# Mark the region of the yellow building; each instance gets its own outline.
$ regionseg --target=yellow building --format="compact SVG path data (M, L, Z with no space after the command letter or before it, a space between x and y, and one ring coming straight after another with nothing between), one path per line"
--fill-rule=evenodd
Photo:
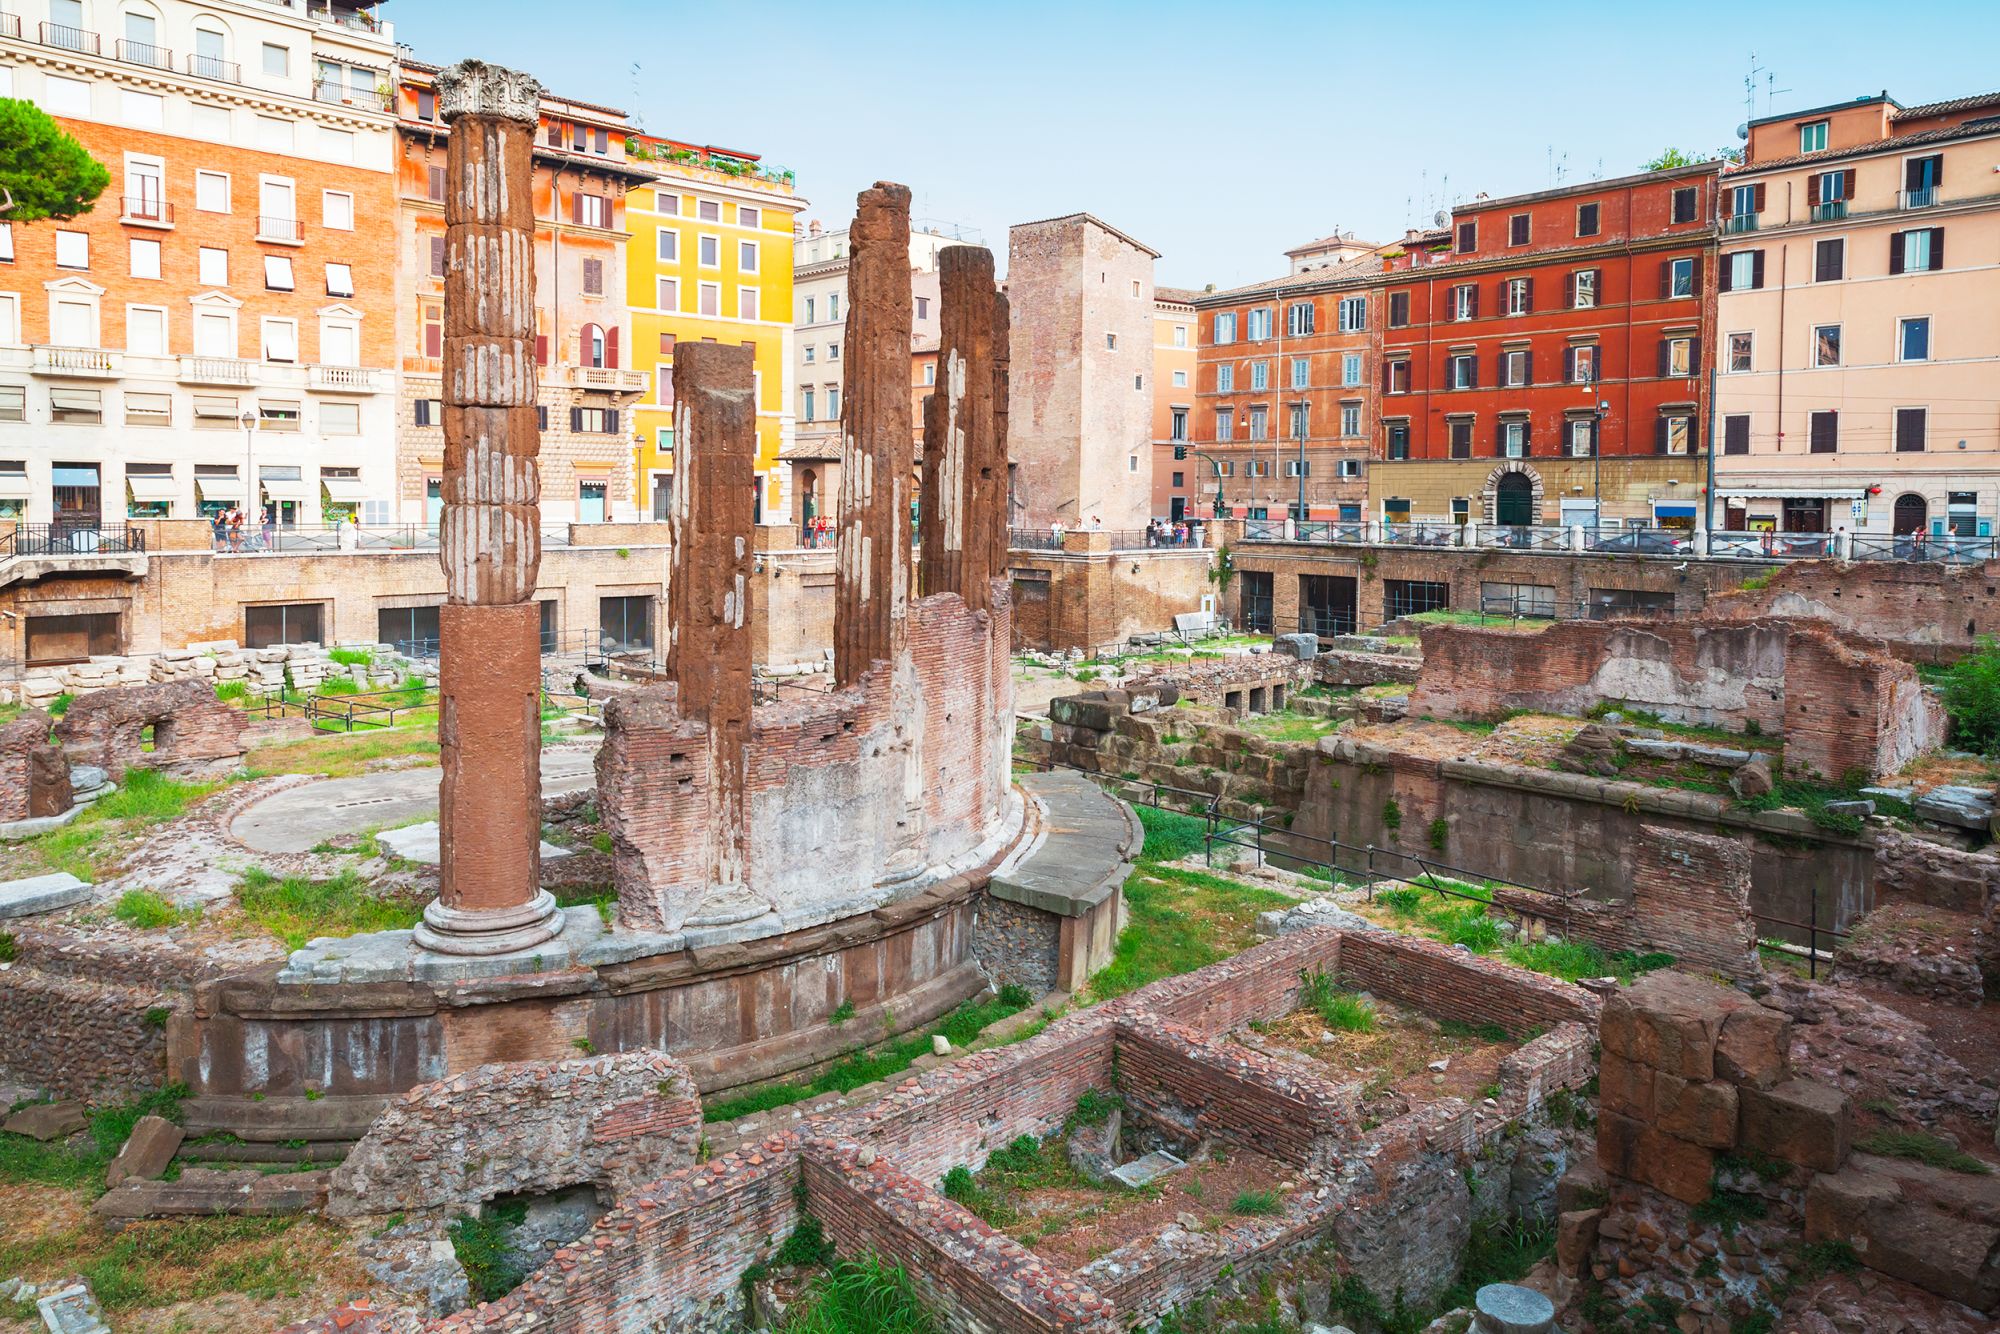
M628 157L656 174L655 184L635 188L626 196L625 219L630 237L626 268L633 343L631 366L651 372L649 392L633 407L636 496L641 513L664 519L673 488L673 359L677 343L701 340L751 344L755 350L758 432L756 513L760 524L789 521L779 451L793 430L791 368L794 217L805 202L795 195L791 172L765 166L754 156L648 136L632 136Z

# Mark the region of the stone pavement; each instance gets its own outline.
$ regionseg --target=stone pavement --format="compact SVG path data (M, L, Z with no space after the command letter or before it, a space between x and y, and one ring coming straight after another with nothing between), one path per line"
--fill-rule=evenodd
M231 825L230 835L254 850L273 853L303 853L328 839L373 828L401 825L437 813L440 768L427 767L386 771L307 784L276 793L243 811ZM540 758L543 797L560 796L594 786L594 747L544 749Z

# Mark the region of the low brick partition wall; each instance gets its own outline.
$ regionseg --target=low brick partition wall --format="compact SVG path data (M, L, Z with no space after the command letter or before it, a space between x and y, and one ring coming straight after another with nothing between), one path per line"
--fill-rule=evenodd
M1423 663L1416 656L1335 649L1321 653L1313 662L1313 680L1319 684L1356 687L1387 683L1414 684L1419 678Z
M244 754L248 714L217 699L212 684L198 678L163 684L115 687L78 696L54 729L55 735L74 761L103 767L116 782L128 768L143 767L181 775L206 775L232 768ZM143 750L143 731L153 728L153 751Z
M1358 1131L1360 1092L1358 1083L1335 1084L1290 1063L1224 1040L1212 1040L1183 1025L1153 1022L1136 1016L1119 1019L1116 1029L1118 1087L1129 1108L1195 1139L1215 1138L1258 1151L1299 1167L1324 1168L1333 1165L1337 1143L1351 1139Z
M1174 1226L1157 1236L1123 1246L1083 1266L1076 1275L1126 1315L1128 1322L1158 1317L1196 1301L1233 1274L1276 1263L1293 1250L1316 1243L1326 1232L1332 1219L1346 1204L1338 1192L1289 1195L1282 1216L1270 1219L1238 1219L1206 1232L1190 1232Z
M1825 622L1843 632L1880 638L1896 655L1915 662L1951 662L1973 649L1981 636L2000 634L2000 608L1991 591L2000 577L2000 561L1990 560L1977 565L1956 565L1940 561L1790 561L1777 567L1759 589L1734 588L1711 593L1703 612L1704 619L1750 621L1777 618L1802 618Z
M33 708L0 727L0 823L61 815L74 803L67 756L49 740L53 723L49 713Z
M803 1158L803 1182L809 1209L841 1249L849 1255L870 1251L901 1265L942 1310L947 1328L956 1331L1007 1331L1011 1334L1117 1334L1125 1328L1112 1304L1077 1280L906 1173L853 1146L819 1140L808 1145Z
M1500 961L1471 954L1441 942L1383 932L1347 932L1341 942L1338 967L1342 980L1377 996L1420 1009L1434 1017L1475 1025L1496 1024L1517 1038L1564 1023L1596 1023L1599 1000L1576 985L1526 971Z
M1133 692L1171 690L1192 704L1258 713L1283 709L1289 693L1316 680L1313 663L1274 652L1251 654L1231 654L1218 658L1192 659L1184 666L1174 666L1128 684L1126 689Z

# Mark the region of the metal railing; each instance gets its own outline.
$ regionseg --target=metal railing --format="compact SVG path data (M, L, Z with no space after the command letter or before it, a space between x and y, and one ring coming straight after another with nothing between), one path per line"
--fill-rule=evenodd
M1274 598L1270 595L1253 596L1245 595L1241 599L1244 627L1247 632L1270 634L1274 631Z
M1152 545L1148 531L1140 528L1140 530L1100 530L1109 540L1110 548L1114 551L1127 551L1145 548Z
M1287 540L1286 522L1282 520L1258 519L1250 519L1244 521L1244 541L1278 541Z
M217 550L226 554L273 553L433 551L439 548L438 528L422 524L323 526L277 525L268 530L257 524L246 523L233 540L226 534L217 540ZM540 541L544 549L569 546L569 535L566 527L543 528Z
M387 89L357 89L338 80L316 80L314 86L314 99L319 102L336 105L349 105L387 111L393 99Z
M1811 221L1817 222L1845 219L1848 211L1848 200L1832 200L1811 206Z
M101 53L101 39L98 33L59 24L44 22L39 25L39 42L44 45L94 55Z
M1301 611L1298 623L1298 632L1323 637L1335 637L1355 634L1357 627L1357 614L1352 610L1341 608L1315 608L1309 607Z
M1750 915L1761 927L1765 925L1787 928L1806 935L1803 947L1798 942L1768 937L1760 930L1758 942L1760 950L1773 949L1788 956L1798 952L1804 953L1810 979L1816 980L1818 964L1823 956L1830 962L1835 958L1833 951L1821 952L1821 938L1825 936L1835 947L1852 933L1819 924L1819 894L1809 893L1810 921L1803 923L1784 918L1752 911Z
M172 53L169 49L151 44L119 38L115 44L116 58L124 62L168 70L173 68Z
M1889 536L1854 535L1851 540L1851 560L1884 561L1975 563L2000 556L2000 539L1991 537L1912 533Z
M256 240L286 243L297 243L302 241L300 225L296 218L258 216Z
M204 55L190 54L185 57L187 73L194 76L229 83L241 83L241 72L239 63Z
M1477 531L1476 540L1479 547L1537 551L1558 551L1568 546L1568 530L1561 527L1482 525Z
M172 205L156 197L142 197L123 197L121 220L171 224L174 216Z
M1931 186L1918 189L1901 191L1898 196L1900 209L1909 210L1933 207L1939 202L1937 186Z
M55 522L50 524L17 524L13 531L0 538L0 558L24 556L59 556L145 553L145 530L134 526L104 527L93 524Z
M1458 544L1460 528L1455 524L1421 521L1400 523L1384 522L1381 527L1383 544L1429 546L1450 546Z
M1050 529L1024 529L1014 528L1009 530L1008 539L1009 548L1013 550L1041 550L1060 551L1063 545L1061 535Z
M1823 558L1834 555L1833 534L1821 532L1761 532L1720 530L1709 533L1710 555L1776 559Z
M1597 553L1614 553L1663 556L1679 556L1692 551L1692 534L1686 531L1656 527L1616 527L1607 525L1584 528L1584 546L1586 551Z
M1752 212L1735 214L1725 220L1723 229L1726 234L1746 233L1758 230L1760 214Z

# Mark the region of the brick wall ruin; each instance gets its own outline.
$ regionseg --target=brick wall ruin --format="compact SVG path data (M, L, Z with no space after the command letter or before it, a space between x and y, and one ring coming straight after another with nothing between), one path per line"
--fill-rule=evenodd
M233 769L244 753L248 715L216 698L212 685L198 678L164 684L117 687L77 697L53 731L73 762L103 767L116 782L128 768L149 768L181 776L207 776ZM144 733L151 728L150 751Z
M1842 640L1828 625L1777 620L1740 622L1703 619L1644 623L1561 621L1532 636L1461 626L1426 627L1422 634L1424 667L1409 701L1412 712L1442 718L1493 720L1516 708L1581 716L1600 703L1629 704L1671 720L1785 737L1787 770L1832 780L1859 769L1871 776L1893 773L1943 737L1943 713L1926 697L1913 668L1876 646Z
M48 713L33 708L0 727L0 823L61 815L73 804L68 758L49 740L53 723Z
M2000 560L1971 566L1937 562L1864 561L1844 564L1828 561L1800 561L1781 566L1761 587L1733 589L1712 593L1703 614L1706 619L1740 621L1779 618L1823 621L1845 634L1882 640L1898 655L1913 661L1949 662L1973 648L1981 636L2000 634L2000 602L1994 595L2000 580Z
M330 1177L328 1211L333 1217L464 1210L503 1195L546 1193L575 1185L595 1185L606 1201L695 1161L701 1130L700 1102L687 1068L664 1052L643 1052L483 1065L410 1090L383 1111Z

